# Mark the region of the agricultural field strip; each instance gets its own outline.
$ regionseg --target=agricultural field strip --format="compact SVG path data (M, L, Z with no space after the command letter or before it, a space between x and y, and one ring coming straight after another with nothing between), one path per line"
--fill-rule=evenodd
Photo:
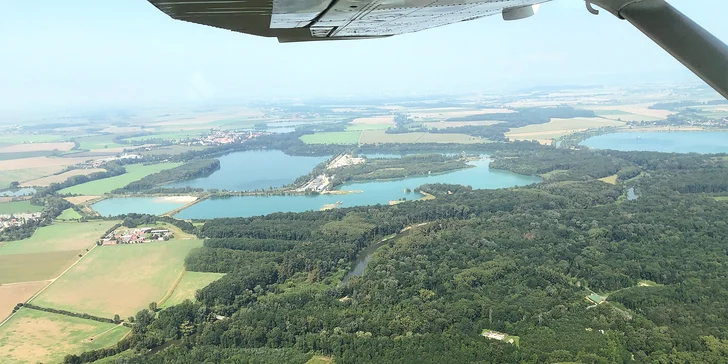
M174 168L183 164L181 163L160 163L151 165L139 165L135 164L126 166L127 172L118 176L111 177L92 181L66 188L57 192L60 194L100 195L113 191L115 189L124 187L132 182L137 181L147 176L164 170Z
M183 260L190 250L201 245L201 240L175 240L168 242L109 246L105 246L88 253L89 258L81 262L83 266L76 265L74 270L69 269L66 274L56 280L49 291L47 286L43 293L35 296L32 303L45 307L51 307L76 312L83 312L102 317L110 317L114 314L129 315L144 307L148 302L157 301L166 294L179 276L179 271L184 270ZM139 267L155 267L151 270L140 270L132 276L137 278L131 281L118 275L116 269L121 269L123 260L129 260ZM101 303L106 303L105 307L99 308ZM138 289L140 284L144 286L143 290Z
M50 283L43 288L37 292L30 298L25 303L29 303L37 297L51 286L60 278L81 261L98 246L94 245L90 250L65 270L58 276L54 278L49 280ZM2 322L0 322L0 328L11 319L17 312L12 314ZM30 283L28 282L19 282L22 283Z
M21 183L20 187L46 187L53 183L61 183L65 181L69 178L73 176L80 175L87 175L98 172L104 172L106 169L98 168L91 169L77 169L66 172L59 174L36 179L29 181Z

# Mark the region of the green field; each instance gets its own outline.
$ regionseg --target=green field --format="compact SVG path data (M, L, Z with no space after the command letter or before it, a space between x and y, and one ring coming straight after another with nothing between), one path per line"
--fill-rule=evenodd
M69 208L65 210L56 219L66 221L71 220L76 220L82 218L82 215L80 214L72 208Z
M443 134L418 132L398 134L388 134L383 130L369 130L361 133L360 144L394 143L460 143L464 144L481 143L489 142L487 140L477 137L461 134Z
M5 160L10 160L28 158L33 158L37 157L50 156L56 153L53 151L31 151L27 152L14 152L0 153L0 161Z
M19 182L24 182L33 180L50 175L63 169L63 167L49 167L45 168L33 168L13 170L0 171L0 189L8 188L12 182L16 181Z
M105 231L114 225L117 221L97 221L84 223L55 223L49 226L39 228L32 237L22 240L0 243L0 284L6 283L44 280L54 278L71 264L78 259L78 254L84 254L87 248L92 247Z
M38 143L45 142L53 142L62 140L64 137L60 135L47 135L43 134L39 135L21 134L10 134L6 135L0 135L0 143L14 144L18 144L28 142Z
M205 287L225 275L218 273L194 272L188 272L190 271L184 273L182 279L177 286L172 294L162 306L163 307L173 306L181 303L187 299L194 301L196 291Z
M127 145L118 144L113 141L114 135L99 135L97 136L93 136L77 138L75 140L79 145L79 149L88 150L100 149L113 148L126 147Z
M183 164L181 163L161 163L152 165L144 165L138 164L125 166L127 173L117 176L88 182L60 190L58 194L98 195L102 195L110 192L118 188L121 188L148 175L164 170L174 168Z
M18 201L6 202L0 203L0 214L9 214L20 213L35 212L39 212L43 210L43 206L32 205L27 199L26 201Z
M303 142L307 144L357 144L361 135L361 131L348 131L344 132L326 132L311 134L307 134L300 137Z
M44 253L48 252L74 250L82 250L93 245L102 235L118 221L94 221L92 222L79 223L73 222L58 222L51 225L39 228L32 237L22 240L0 243L0 255Z
M94 315L111 318L116 314L127 317L148 306L149 302L158 302L168 292L183 270L184 260L191 249L202 246L202 240L173 240L166 242L157 242L141 244L102 246L96 248L75 266L57 280L32 302L40 306L62 309L74 312L84 312Z
M67 354L79 354L83 352L112 346L124 337L131 330L122 326L24 308L11 318L4 326L0 327L0 363L60 363Z
M389 128L393 128L394 126L390 124L356 124L354 125L349 125L346 127L346 131L355 131L376 130L385 130Z
M61 274L65 269L79 259L77 254L82 254L81 250L77 252L71 251L61 251L57 252L10 255L0 255L0 284L23 282L29 282L47 280L54 278Z

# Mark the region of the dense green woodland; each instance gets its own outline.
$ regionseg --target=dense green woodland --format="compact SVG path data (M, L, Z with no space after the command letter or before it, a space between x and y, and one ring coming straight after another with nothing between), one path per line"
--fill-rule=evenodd
M447 156L440 154L418 154L396 158L385 159L377 158L373 158L367 159L366 163L342 167L327 171L329 175L333 175L332 185L337 186L348 182L384 179L404 178L408 177L450 172L457 170L469 168L467 160L460 156Z
M728 203L712 197L727 193L728 161L725 157L632 152L563 150L526 146L496 152L494 166L512 171L545 175L543 183L526 187L495 190L473 190L465 186L434 184L420 187L438 197L434 200L303 213L278 213L260 217L208 220L196 233L206 238L204 245L186 257L187 270L228 273L196 294L196 302L189 301L157 312L140 311L135 317L131 335L114 347L65 358L67 363L89 362L127 350L138 354L119 363L304 363L313 355L330 356L337 363L728 363ZM397 233L375 253L363 275L342 286L341 279L361 250ZM483 338L484 328L519 337L518 345ZM608 297L606 303L594 306L584 298L594 292ZM635 186L641 197L628 202L626 188ZM595 180L618 173L617 186ZM145 221L143 215L127 217L130 225ZM191 224L179 222L188 231L196 230Z
M185 181L208 176L220 169L220 162L216 159L200 159L194 160L177 167L165 170L149 175L122 188L111 191L114 193L122 193L149 192L155 190L154 192L162 192L166 189L158 187L164 184L180 181Z

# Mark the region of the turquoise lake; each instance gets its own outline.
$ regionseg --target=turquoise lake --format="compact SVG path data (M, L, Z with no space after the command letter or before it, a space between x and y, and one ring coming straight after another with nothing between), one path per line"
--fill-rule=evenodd
M262 150L258 151L249 151L232 153L218 158L220 162L220 169L210 176L171 184L165 187L187 187L236 191L248 191L264 189L271 187L280 187L292 183L296 178L308 174L318 164L328 159L327 157L310 157L290 156L278 150Z
M590 148L601 149L609 149L623 151L647 151L677 153L699 153L703 154L720 153L728 153L728 132L638 132L634 133L616 133L597 136L585 140L580 144Z
M320 209L325 205L341 202L340 207L350 207L364 205L389 204L389 201L404 198L408 200L417 200L423 196L415 192L405 193L405 188L413 189L421 185L429 183L449 183L467 185L477 189L493 189L532 184L541 181L538 177L520 175L504 171L490 170L489 161L483 160L470 163L475 167L446 174L395 180L345 184L339 190L361 191L363 192L343 195L285 196L246 196L218 199L209 199L181 211L176 217L184 219L202 219L222 217L244 217L264 215L276 212L301 212Z
M103 200L90 206L102 216L113 216L131 213L143 213L157 215L161 215L176 209L185 205L184 203L166 202L163 198L143 197L134 197L130 198L116 198Z
M406 188L412 190L426 183L447 183L467 185L477 189L492 189L526 185L539 182L539 177L518 175L510 172L489 169L489 160L485 159L469 163L474 167L449 173L422 177L360 183L352 183L340 186L339 190L358 191L362 192L342 195L324 195L258 196L246 196L205 200L180 212L176 217L186 219L203 219L221 217L244 217L264 215L276 212L300 212L320 209L325 205L340 202L339 207L348 207L364 205L389 204L390 201L399 199L416 200L424 196L415 192L405 193ZM328 158L293 157L287 156L279 151L250 151L230 154L221 158L221 169L208 177L171 185L179 187L189 186L208 189L214 188L232 190L243 190L266 189L270 186L280 186L290 183L298 177L309 173L313 167ZM104 216L114 216L133 212L142 213L162 214L183 206L183 204L170 202L157 198L113 198L96 203L91 207ZM254 171L261 172L257 176Z

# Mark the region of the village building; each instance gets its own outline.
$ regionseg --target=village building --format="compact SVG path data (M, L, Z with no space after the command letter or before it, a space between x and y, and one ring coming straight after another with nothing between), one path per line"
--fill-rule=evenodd
M165 241L174 237L172 231L165 229L156 229L148 227L134 229L118 230L110 233L99 241L99 245L105 246L107 245L130 244L138 244L149 243L155 241Z

